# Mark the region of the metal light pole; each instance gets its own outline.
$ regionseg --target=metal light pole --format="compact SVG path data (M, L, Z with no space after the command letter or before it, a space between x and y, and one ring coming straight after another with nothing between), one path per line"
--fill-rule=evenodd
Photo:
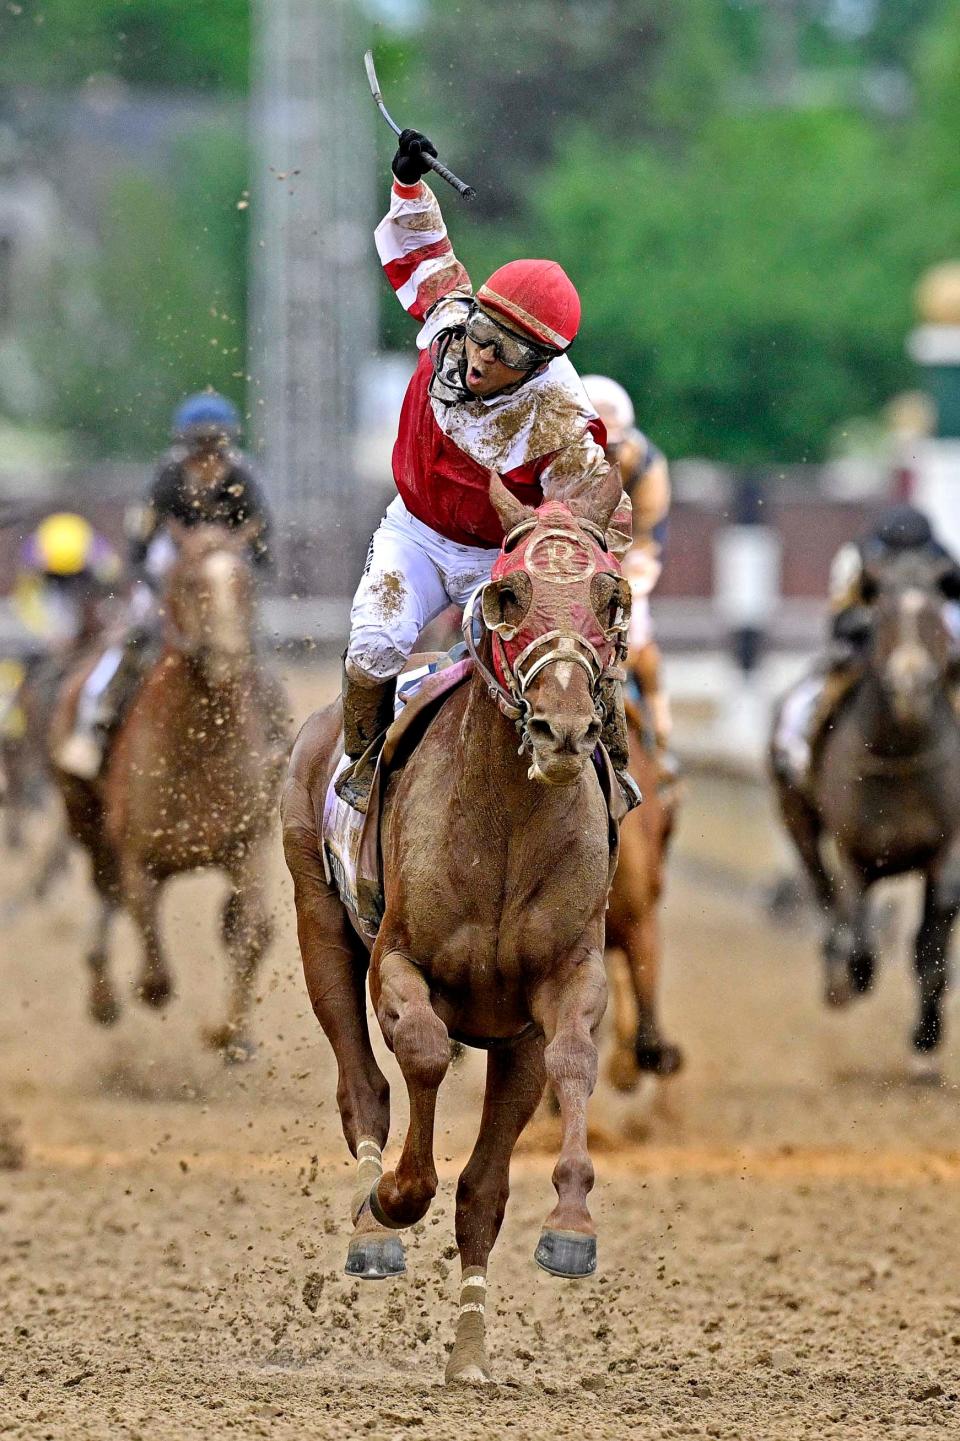
M356 579L353 448L359 376L374 348L376 266L371 243L374 157L371 115L359 61L363 47L353 0L252 0L253 38L251 129L251 204L252 222L249 433L264 466L269 496L277 516L277 551L281 587L309 594L349 594Z

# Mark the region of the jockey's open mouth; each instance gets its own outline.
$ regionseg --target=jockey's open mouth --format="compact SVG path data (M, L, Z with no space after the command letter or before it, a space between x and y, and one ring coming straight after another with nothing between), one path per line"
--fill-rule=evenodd
M536 345L497 323L480 308L475 306L465 327L465 385L473 394L485 397L517 385L551 359L557 352Z

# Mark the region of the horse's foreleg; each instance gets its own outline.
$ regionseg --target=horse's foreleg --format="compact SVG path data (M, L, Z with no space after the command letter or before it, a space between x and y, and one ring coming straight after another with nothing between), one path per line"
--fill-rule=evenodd
M625 948L620 944L607 946L605 957L610 994L613 1024L612 1046L607 1063L607 1079L614 1088L623 1092L631 1092L637 1087L640 1072L636 1056L636 1044L639 1022L639 1008Z
M348 1248L346 1272L361 1279L379 1279L405 1271L402 1241L375 1221L366 1202L371 1189L382 1173L382 1153L389 1131L389 1085L372 1052L366 1012L367 954L348 921L340 898L325 878L308 792L294 777L284 788L282 808L285 857L294 882L298 938L307 990L315 1014L334 1051L338 1067L337 1100L344 1136L357 1164L356 1190L351 1202L351 1216L356 1226Z
M658 993L661 946L655 899L651 899L627 930L624 939L626 956L637 1005L638 1019L634 1045L636 1063L640 1071L662 1076L672 1075L682 1068L683 1054L680 1048L662 1039L658 1016Z
M822 828L818 813L800 792L784 780L778 779L775 787L783 822L811 883L817 903L822 910L828 913L832 912L837 898L836 886L833 878L824 863L820 847Z
M344 1136L352 1154L358 1158L361 1140L370 1138L379 1152L386 1144L389 1127L389 1087L372 1051L366 1012L367 953L349 923L339 897L325 876L309 800L303 785L288 780L283 799L283 836L286 861L293 880L298 937L307 991L314 1012L334 1052L338 1067L337 1100Z
M204 1034L208 1044L221 1051L228 1062L246 1061L252 1057L255 1049L248 1033L248 1021L253 983L261 960L272 939L273 929L268 912L264 881L267 860L264 846L256 846L245 852L230 869L233 890L224 907L222 926L223 941L231 959L233 970L230 1001L226 1021L222 1026L208 1029Z
M563 976L551 978L533 997L532 1010L547 1039L544 1057L547 1076L560 1105L562 1136L561 1151L552 1177L559 1201L547 1219L535 1255L538 1264L554 1274L575 1277L591 1274L596 1268L596 1232L585 1200L594 1183L594 1171L587 1147L587 1105L597 1080L598 1058L594 1035L606 1005L607 987L600 947L580 953Z
M869 990L873 981L876 961L870 938L869 908L866 878L842 854L839 859L840 874L833 917L823 944L825 971L825 998L828 1006L839 1007L849 1004L856 996Z
M403 1149L394 1172L385 1173L370 1194L370 1207L375 1218L386 1227L399 1228L413 1224L425 1215L437 1191L438 1179L432 1151L437 1093L450 1062L450 1043L446 1025L434 1011L427 982L419 968L405 956L395 951L385 951L379 962L374 1002L384 1036L395 1055L408 1089L411 1115Z
M951 868L941 876L928 876L925 889L923 915L915 942L915 964L919 985L919 1016L913 1039L914 1049L922 1056L928 1056L940 1046L942 1038L942 1008L949 977L949 940L960 906L960 870Z
M137 857L123 856L121 863L123 898L140 933L143 949L143 961L140 976L136 986L136 994L144 1003L158 1009L163 1007L172 996L172 981L160 943L158 919L159 881Z
M98 911L93 935L86 959L91 973L91 986L88 1006L91 1017L99 1024L106 1026L114 1024L120 1018L120 1005L109 972L109 957L108 946L110 925L116 910L115 904L107 897L98 895Z
M478 1382L490 1380L485 1340L486 1271L488 1259L500 1230L509 1193L509 1164L516 1141L537 1107L544 1085L543 1036L538 1032L525 1037L512 1046L488 1052L486 1086L478 1139L458 1184L456 1202L456 1234L462 1270L461 1293L455 1343L446 1368L446 1382Z

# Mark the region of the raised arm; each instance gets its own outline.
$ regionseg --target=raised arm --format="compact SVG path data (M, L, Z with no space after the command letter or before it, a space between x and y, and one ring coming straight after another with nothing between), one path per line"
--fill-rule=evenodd
M545 498L567 501L589 495L591 490L601 485L610 469L602 447L591 423L577 440L551 456L539 477ZM624 555L632 543L632 508L630 498L622 489L620 501L607 529L609 548L618 558Z
M392 190L390 209L375 231L377 250L387 276L404 308L421 321L438 301L454 293L468 295L472 292L469 276L454 254L436 197L430 189L418 176L423 173L421 151L436 154L431 142L417 132L404 130L393 164L395 178Z

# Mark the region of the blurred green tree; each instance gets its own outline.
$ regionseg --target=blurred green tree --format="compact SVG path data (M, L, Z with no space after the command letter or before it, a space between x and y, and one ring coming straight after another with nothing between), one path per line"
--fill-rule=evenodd
M523 0L487 0L478 7L432 0L419 43L415 68L417 111L411 122L426 128L478 190L486 217L504 217L520 209L531 179L551 160L573 126L589 126L599 150L628 138L664 137L664 131L702 123L720 100L730 61L725 53L727 5L716 0L685 0L681 7L667 0Z
M813 459L821 455L831 424L874 407L909 378L902 342L910 323L910 292L921 260L920 227L901 227L895 217L915 204L913 177L891 165L885 142L864 118L850 113L770 111L721 117L680 159L666 160L649 147L599 157L589 139L579 139L537 189L532 233L538 247L565 263L582 290L585 322L576 353L580 367L614 372L632 392L646 424L672 454L710 454L736 461Z
M85 326L55 326L38 341L46 372L59 375L59 418L97 454L136 456L155 452L167 434L172 407L185 394L210 384L242 403L245 389L245 218L237 208L247 166L244 139L229 127L210 126L178 146L169 182L133 169L117 176L105 215L102 246L81 282L98 299ZM76 293L81 276L62 288L65 297Z
M223 89L241 92L246 89L249 45L249 0L218 0L202 4L193 0L18 0L0 7L0 87L19 85L51 85L60 90L82 85L91 75L109 73L136 85L172 90Z

